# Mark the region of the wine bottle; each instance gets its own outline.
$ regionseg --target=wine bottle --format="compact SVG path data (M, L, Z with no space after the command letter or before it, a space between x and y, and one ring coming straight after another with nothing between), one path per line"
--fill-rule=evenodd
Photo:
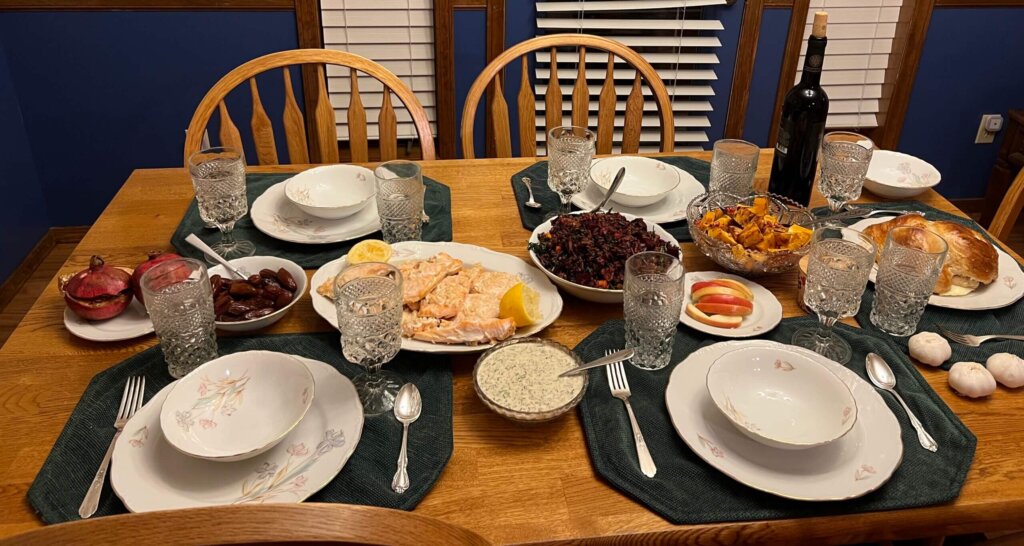
M824 53L827 41L826 35L827 13L820 11L815 13L811 36L809 37L801 80L786 95L782 108L769 185L769 192L785 196L802 205L809 204L817 167L818 153L823 136L828 112L828 97L820 83Z

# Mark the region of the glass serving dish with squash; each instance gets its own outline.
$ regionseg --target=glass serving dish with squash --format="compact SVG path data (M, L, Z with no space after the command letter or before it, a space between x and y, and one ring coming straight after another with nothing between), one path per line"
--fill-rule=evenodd
M809 250L813 229L807 226L815 219L810 210L784 197L773 194L761 194L745 197L719 192L709 192L693 199L688 206L689 231L696 245L703 253L725 269L741 274L756 275L781 273L792 269Z

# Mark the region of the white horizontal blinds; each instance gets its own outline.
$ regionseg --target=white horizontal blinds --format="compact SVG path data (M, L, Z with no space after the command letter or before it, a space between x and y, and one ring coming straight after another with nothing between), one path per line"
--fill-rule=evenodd
M822 73L821 83L830 99L826 128L866 128L877 127L877 116L885 73L894 38L902 0L811 0L796 80L799 81L814 12L824 10L828 12L827 44Z
M432 0L320 0L325 48L346 51L361 55L381 64L402 79L413 91L425 109L435 136L436 126ZM335 112L339 140L348 140L347 111L351 96L350 72L347 67L327 66L327 84L331 102ZM374 78L360 73L359 94L366 113L368 139L379 139L378 119L383 97L383 85ZM397 134L399 139L417 139L418 135L411 116L393 93L392 103L397 119Z
M617 40L639 52L661 76L673 101L676 149L699 148L709 140L706 131L711 125L707 115L712 109L710 98L715 94L710 83L718 78L715 70L719 62L716 50L722 45L717 34L724 28L720 21L704 18L703 6L725 5L725 0L590 0L542 1L536 3L538 34L567 33L587 33ZM589 107L591 130L596 128L598 99L607 71L607 53L587 49L586 74L590 95ZM626 100L631 90L636 71L617 57L614 72L618 114L615 119L614 150L620 150ZM579 57L577 50L567 48L557 53L558 73L563 99L563 119L568 124ZM644 121L640 139L640 152L651 152L660 150L660 120L652 93L645 82L642 87L644 95ZM536 52L535 91L537 98L538 143L543 143L545 96L550 76L550 51Z

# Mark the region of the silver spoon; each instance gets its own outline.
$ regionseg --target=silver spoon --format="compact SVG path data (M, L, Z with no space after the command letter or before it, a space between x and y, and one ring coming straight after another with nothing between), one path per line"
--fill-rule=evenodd
M235 275L240 279L245 279L248 277L218 254L204 242L194 234L190 234L186 237L186 241L220 264L224 266L227 270Z
M623 181L625 173L625 167L621 167L617 173L607 193L601 202L589 212L594 213L600 211L611 198Z
M528 191L528 200L524 205L528 207L538 209L542 207L542 206L539 202L535 201L532 191L532 182L531 178L527 177L523 177L521 180L526 187Z
M866 370L871 381L875 386L892 394L902 406L906 412L911 423L917 432L920 444L926 449L933 452L938 450L937 444L901 397L895 390L896 380L895 376L888 364L878 355L874 353L869 353L866 358Z
M403 424L403 433L401 449L397 463L398 467L392 482L392 489L398 493L404 493L409 487L410 483L407 471L407 445L409 425L417 420L421 414L422 402L420 393L414 383L407 383L399 390L394 403L394 414L397 420Z

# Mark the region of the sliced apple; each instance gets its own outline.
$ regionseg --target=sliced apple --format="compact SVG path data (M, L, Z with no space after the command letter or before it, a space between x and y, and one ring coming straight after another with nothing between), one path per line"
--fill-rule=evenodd
M715 327L731 329L739 327L742 323L742 317L738 316L708 315L703 312L692 304L687 304L686 311L687 315L702 323Z
M705 303L703 300L694 306L707 315L746 316L752 313L752 308L750 307L717 303Z
M699 301L705 297L715 295L728 295L744 299L746 299L743 293L732 288L716 285L692 289L691 298L694 301Z
M753 293L744 283L729 279L717 279L710 281L722 286L723 286L737 290L743 293L745 298L752 301L755 299Z
M749 300L735 296L720 294L716 294L703 297L696 303L720 304L740 306L752 309L753 307L753 302Z

